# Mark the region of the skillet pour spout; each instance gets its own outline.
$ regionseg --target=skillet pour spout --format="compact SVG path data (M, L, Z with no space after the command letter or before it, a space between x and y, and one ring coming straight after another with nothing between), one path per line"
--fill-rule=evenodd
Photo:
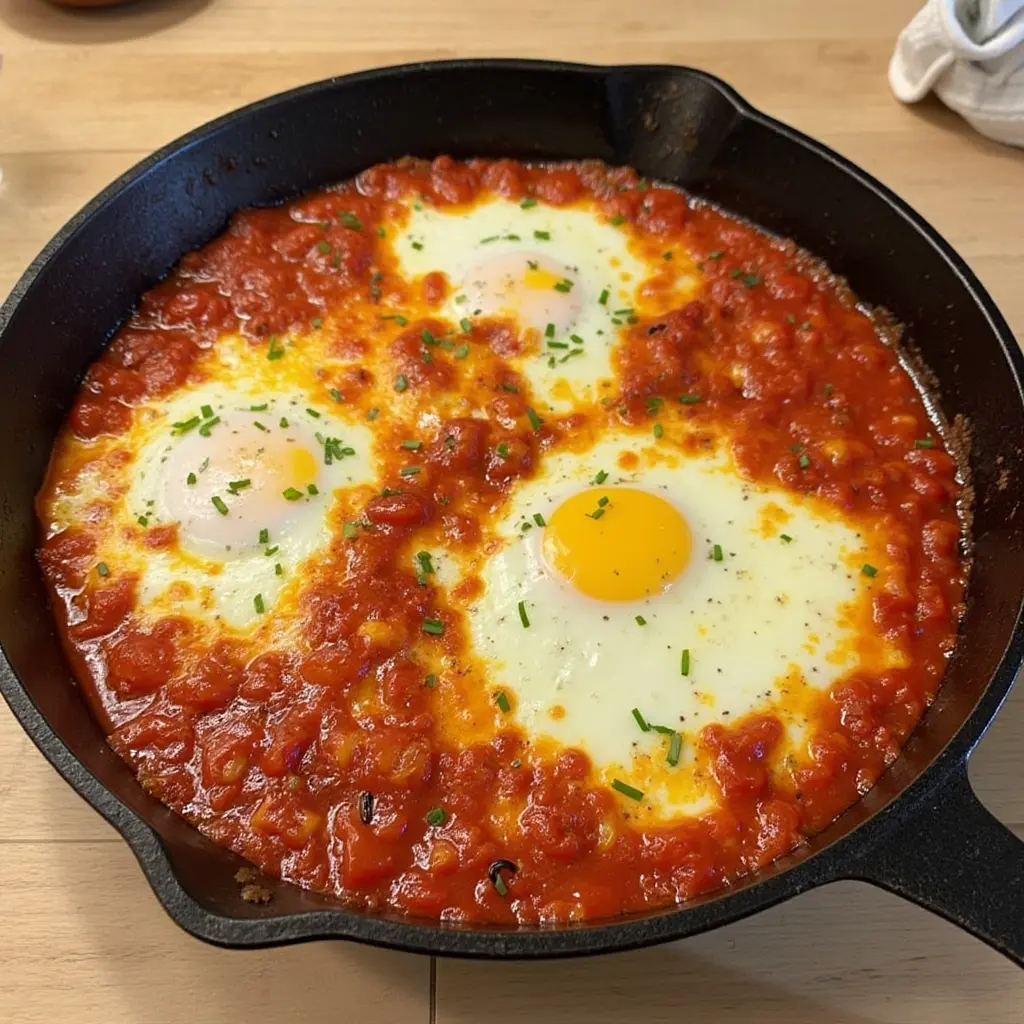
M123 834L167 912L191 934L221 945L247 948L333 936L430 954L501 958L559 957L627 949L691 935L728 922L835 879L860 877L946 916L1024 966L1024 845L980 805L967 782L966 759L1003 702L1024 657L1024 536L1020 498L1024 456L1023 359L1005 320L970 270L932 228L883 186L834 152L753 109L723 82L694 69L663 66L596 67L546 62L470 60L409 65L325 80L244 107L168 145L113 183L69 222L33 262L0 312L0 421L3 498L0 508L0 690L27 732L62 776ZM553 929L457 927L350 910L326 898L269 880L273 900L266 905L241 902L234 876L242 863L143 792L128 766L112 753L74 682L57 636L33 553L37 538L33 505L50 449L86 368L143 292L162 278L183 254L215 237L239 207L274 203L406 154L541 160L598 158L680 186L803 246L848 280L856 293L905 325L904 342L928 367L946 418L970 429L964 468L974 495L969 601L958 645L937 698L891 768L868 794L805 846L731 888L677 907L591 924Z

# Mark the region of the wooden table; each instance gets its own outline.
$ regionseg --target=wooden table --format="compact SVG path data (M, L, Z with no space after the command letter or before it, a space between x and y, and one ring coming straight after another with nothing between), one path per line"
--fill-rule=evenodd
M643 61L693 64L722 75L759 107L826 141L893 187L946 235L973 266L1019 333L1024 329L1024 155L981 140L936 103L907 110L891 99L884 72L896 34L918 5L914 0L534 0L372 0L190 0L89 14L62 13L34 0L0 0L0 168L0 291L6 292L51 233L100 187L154 148L209 118L263 95L329 75L403 61L471 55L557 57L596 62ZM337 943L244 953L209 948L178 930L159 908L125 844L52 771L0 705L0 1022L85 1024L208 1024L248 1021L431 1022L536 1020L542 1022L670 1021L863 1023L1024 1022L1024 975L982 944L913 906L860 883L835 884L705 937L638 953L556 964L481 964L431 960ZM1013 696L974 758L971 774L979 795L994 812L1024 835L1024 687Z

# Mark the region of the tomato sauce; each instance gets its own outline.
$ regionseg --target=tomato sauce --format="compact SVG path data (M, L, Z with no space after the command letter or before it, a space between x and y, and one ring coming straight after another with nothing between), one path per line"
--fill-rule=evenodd
M955 640L965 587L957 470L895 350L847 291L796 248L628 170L591 162L553 166L443 158L375 166L353 182L271 209L242 211L220 238L184 258L168 279L145 295L136 313L88 372L67 422L65 439L80 446L123 434L138 403L176 391L223 331L239 332L261 346L349 301L374 302L389 283L376 268L377 227L393 200L411 195L440 208L468 204L487 193L560 205L591 198L604 218L628 225L655 253L681 246L700 255L700 294L677 309L624 326L615 356L615 400L537 424L508 332L499 322L474 325L472 341L490 352L482 416L448 417L418 455L418 476L385 467L385 490L351 513L359 536L338 538L303 592L303 648L254 650L237 636L201 642L188 618L142 619L136 578L95 563L96 540L105 512L43 537L39 556L73 665L110 727L110 745L133 766L146 790L265 871L359 905L451 921L563 923L670 904L728 884L795 848L863 794L892 760L934 695ZM722 800L705 815L656 826L633 823L625 802L595 780L586 754L570 748L533 758L520 728L504 723L486 741L455 745L441 733L436 678L416 659L412 645L430 642L439 654L464 655L468 638L460 609L400 558L414 537L469 549L479 539L482 510L495 510L553 447L595 423L648 424L652 398L675 404L697 425L727 426L737 467L748 478L821 499L846 514L882 516L893 571L870 605L874 626L912 654L905 666L846 675L817 704L805 762L786 772L774 763L784 726L767 712L704 728L697 743ZM391 343L407 388L427 403L453 386L452 354L438 349L424 361L422 331L445 329L429 319L412 322ZM444 275L427 275L421 300L437 308L447 295ZM358 402L367 376L357 371L334 382L346 401ZM44 523L59 485L59 460L39 499ZM174 529L158 528L144 539L153 549L177 543ZM518 827L501 840L492 817L512 810ZM345 336L336 344L358 354L365 339Z

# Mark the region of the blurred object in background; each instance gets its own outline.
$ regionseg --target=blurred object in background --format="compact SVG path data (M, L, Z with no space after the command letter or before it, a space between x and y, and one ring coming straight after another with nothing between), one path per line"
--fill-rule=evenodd
M47 1L55 6L73 8L90 8L109 7L123 5L131 0L49 0Z
M978 131L998 141L1024 147L1024 0L930 0L900 35L889 68L889 83L896 97L904 103L915 103L932 91Z

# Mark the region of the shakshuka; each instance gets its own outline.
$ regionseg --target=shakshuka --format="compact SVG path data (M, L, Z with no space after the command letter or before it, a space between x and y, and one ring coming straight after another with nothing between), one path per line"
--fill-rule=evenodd
M547 164L404 159L276 208L247 210L148 294L83 380L38 499L42 565L71 662L117 750L152 795L267 873L354 904L448 921L560 924L670 904L727 885L794 849L874 785L934 696L955 641L967 574L959 468L881 321L807 253L678 191L598 162Z

